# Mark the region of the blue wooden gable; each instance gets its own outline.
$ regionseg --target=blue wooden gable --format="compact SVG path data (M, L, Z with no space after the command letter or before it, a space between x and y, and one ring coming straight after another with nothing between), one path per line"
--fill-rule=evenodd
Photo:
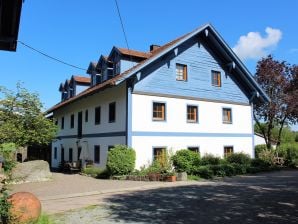
M142 70L139 81L135 84L134 89L135 92L142 92L150 94L157 94L164 95L190 97L208 100L223 101L248 104L249 102L249 98L237 83L232 74L224 68L220 64L206 47L195 38L191 38L179 46L176 51L177 55L175 55L175 51L169 53L149 66ZM176 63L187 65L187 81L176 81ZM221 87L212 86L211 70L218 71L221 73Z

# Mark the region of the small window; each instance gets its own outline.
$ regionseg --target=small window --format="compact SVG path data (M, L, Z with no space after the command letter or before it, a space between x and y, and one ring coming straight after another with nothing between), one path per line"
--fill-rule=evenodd
M57 147L54 147L54 158L56 161L57 157Z
M165 120L165 103L161 103L153 102L153 120L165 121L163 120Z
M55 119L55 122L54 122L56 126L58 125L58 121L59 120Z
M72 162L73 160L73 149L71 148L69 148L69 162Z
M218 71L213 71L211 72L212 74L212 85L214 86L221 87L221 73Z
M162 164L161 165L166 162L166 149L163 147L155 147L157 148L153 148L153 154L154 158L153 159L158 161Z
M74 128L74 114L71 115L70 128Z
M120 73L120 62L121 64L120 60L116 63L115 64L115 75L121 74Z
M96 107L95 110L95 122L96 126L98 124L100 124L101 118L101 107Z
M109 145L108 147L108 151L112 150L114 147L113 145Z
M114 102L112 103L110 103L109 106L109 123L111 123L115 122L116 118L116 103Z
M223 118L223 123L227 124L231 124L232 122L232 109L230 108L223 108L223 112L222 110L223 116L222 114Z
M64 117L62 117L61 120L61 129L64 129Z
M197 106L187 105L187 122L193 123L197 123L198 121L198 108Z
M187 65L181 64L176 64L176 80L181 81L186 81L187 79Z
M88 122L88 110L85 110L85 122Z
M188 150L198 153L199 153L199 147L188 147Z
M224 149L224 156L225 158L232 154L233 154L233 146L225 146Z
M100 163L100 146L99 145L95 145L94 148L94 163Z

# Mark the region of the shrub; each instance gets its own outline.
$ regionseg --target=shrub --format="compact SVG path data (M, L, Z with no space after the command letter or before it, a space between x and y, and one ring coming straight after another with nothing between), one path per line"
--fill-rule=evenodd
M210 168L209 166L198 166L197 168L196 166L195 173L195 174L203 178L208 179L212 179L213 177L213 172Z
M255 157L258 158L259 158L259 153L263 152L261 151L266 151L267 150L267 146L264 144L260 144L262 145L256 145L255 148Z
M209 165L210 169L213 171L213 175L216 176L222 177L227 176L231 176L235 175L235 171L233 166L231 164L223 163L222 164L216 165Z
M236 163L231 163L231 165L232 165L234 169L235 175L239 175L246 174L247 172L247 168L248 170L249 165L242 164Z
M112 175L126 175L130 173L134 170L136 157L135 151L131 148L124 145L116 145L113 150L112 150L108 152L107 167L108 172Z
M12 170L16 163L14 159L14 157L16 150L16 145L13 143L2 143L4 144L0 144L0 156L4 158L3 168L6 173L8 173Z
M268 170L269 166L270 168L270 163L259 158L255 158L257 159L252 159L251 162L251 167L260 168L260 170Z
M211 154L206 154L202 157L201 161L201 165L219 165L221 161L221 158L215 156Z
M279 146L277 150L280 155L285 159L285 165L288 166L293 167L297 167L298 165L298 143L287 143Z
M188 174L192 174L194 171L195 166L197 166L200 162L200 158L198 153L187 149L184 149L177 151L175 155L173 155L171 159L172 159L174 167L177 172L185 172Z
M273 149L269 150L264 150L259 153L259 157L257 158L259 158L265 162L271 164L269 165L274 165L274 163L275 153Z
M232 153L234 154L230 154L226 159L229 163L234 163L242 165L246 165L248 166L250 164L251 160L250 156L246 154L242 153Z
M91 167L84 168L82 171L82 173L90 176L96 178L106 178L107 172L107 171L108 170L104 169L94 166L89 166Z

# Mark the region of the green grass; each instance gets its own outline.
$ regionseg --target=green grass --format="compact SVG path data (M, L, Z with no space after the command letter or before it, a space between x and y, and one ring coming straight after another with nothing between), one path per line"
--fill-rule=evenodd
M198 176L192 175L188 175L187 178L188 180L192 180L199 181L203 179Z
M33 224L53 224L50 219L48 215L43 213L42 213L39 218L37 222Z

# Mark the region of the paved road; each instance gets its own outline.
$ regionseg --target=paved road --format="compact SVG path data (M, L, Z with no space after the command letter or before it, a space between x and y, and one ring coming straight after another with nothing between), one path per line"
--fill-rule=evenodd
M197 182L169 184L162 186L150 186L155 189L136 189L130 192L128 187L124 193L115 192L113 193L86 196L94 199L89 203L99 205L82 210L68 212L55 218L55 223L62 223L139 223L202 223L206 224L211 223L235 223L239 224L246 223L294 224L298 224L298 171L281 171L279 172L265 173L254 176L247 176L228 178L221 181L211 182ZM80 202L80 198L83 200L87 197L76 197L67 199L70 204Z

